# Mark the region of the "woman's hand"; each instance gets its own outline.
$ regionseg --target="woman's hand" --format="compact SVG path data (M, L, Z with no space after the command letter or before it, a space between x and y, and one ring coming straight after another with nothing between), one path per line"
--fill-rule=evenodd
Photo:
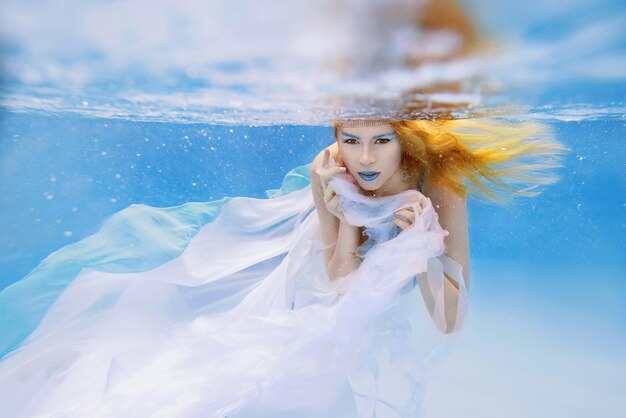
M340 203L339 197L330 184L332 177L339 175L345 176L347 180L355 178L348 174L347 168L336 166L331 160L330 150L326 149L316 157L311 168L311 181L313 196L318 213L323 241L326 246L324 253L327 273L330 280L346 276L360 266L360 260L356 255L356 251L361 244L361 228L348 223L345 219Z
M428 199L422 195L418 201L419 205L415 208L412 207L400 209L394 212L392 219L395 224L403 230L405 229L414 223L416 218L416 209L417 211L417 215L420 216L428 204Z
M324 202L328 211L335 216L341 221L345 221L343 213L339 204L340 203L340 199L330 184L330 179L336 175L347 172L345 167L333 166L329 164L330 158L330 153L327 148L324 152L323 160L320 169L318 173L320 177L323 192Z
M403 230L410 226L415 220L415 213L413 208L405 208L397 211L393 213L392 219L395 224Z

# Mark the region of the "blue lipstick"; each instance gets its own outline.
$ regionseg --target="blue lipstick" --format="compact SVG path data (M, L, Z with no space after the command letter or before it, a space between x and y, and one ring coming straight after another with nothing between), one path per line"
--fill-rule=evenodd
M372 171L367 171L365 172L358 172L358 174L363 180L368 181L374 181L380 174L380 172Z

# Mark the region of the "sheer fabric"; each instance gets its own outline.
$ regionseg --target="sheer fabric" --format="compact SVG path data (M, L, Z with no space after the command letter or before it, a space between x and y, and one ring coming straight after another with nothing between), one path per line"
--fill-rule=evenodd
M460 266L444 255L444 235L431 201L415 190L381 198L364 197L355 185L340 176L331 179L349 223L364 227L368 240L357 252L364 258L359 268L344 277L330 281L325 271L323 243L305 166L290 172L280 190L269 192L270 199L237 198L169 209L169 214L131 213L136 219L121 223L119 215L100 234L50 257L33 274L1 294L2 311L23 327L9 331L4 349L15 348L0 361L0 402L10 417L148 417L282 418L335 416L348 417L419 417L428 363L440 352L445 327L443 289L444 271L460 285L457 327L463 322L467 295ZM410 207L418 214L414 223L400 234L390 218L395 210ZM427 282L435 305L431 313L426 308L419 281ZM122 244L102 239L122 233ZM35 331L23 342L19 339L36 323ZM134 226L121 232L115 229L125 224Z

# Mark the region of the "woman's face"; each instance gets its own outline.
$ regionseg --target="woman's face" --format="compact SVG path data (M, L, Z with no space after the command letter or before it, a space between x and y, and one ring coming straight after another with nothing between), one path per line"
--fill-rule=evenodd
M337 139L340 157L350 173L362 189L372 191L379 189L397 172L400 166L402 153L401 146L390 124L363 127L343 127L339 130Z

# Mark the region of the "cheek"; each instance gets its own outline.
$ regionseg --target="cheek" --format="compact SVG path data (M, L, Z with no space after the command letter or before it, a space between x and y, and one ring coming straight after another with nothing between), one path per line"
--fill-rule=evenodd
M399 146L397 147L390 148L384 153L385 169L394 173L400 166L402 158L402 154Z
M340 145L339 150L339 159L344 163L341 165L347 167L349 171L351 167L355 167L355 161L359 162L358 161L358 153L356 153L352 150L346 147L341 147Z

